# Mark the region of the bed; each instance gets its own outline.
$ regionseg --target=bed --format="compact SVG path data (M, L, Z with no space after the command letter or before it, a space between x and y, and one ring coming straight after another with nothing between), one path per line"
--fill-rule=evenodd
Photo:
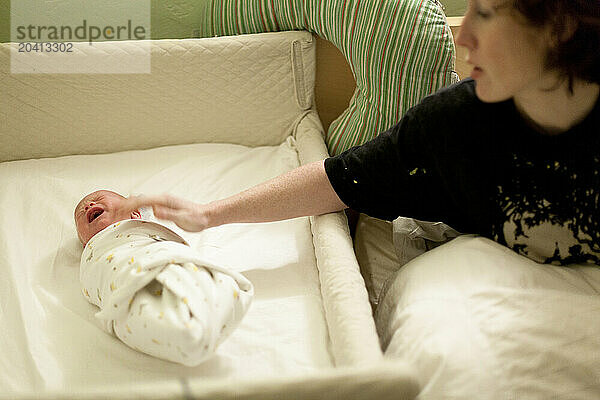
M343 213L264 224L234 224L184 236L192 246L202 246L212 259L244 274L255 286L255 300L241 324L207 363L191 368L150 357L129 348L102 331L93 314L98 310L82 297L77 268L82 248L76 237L72 214L74 206L85 193L104 187L125 194L168 192L202 202L224 197L301 165L327 156L323 131L314 103L315 41L311 33L299 31L201 39L130 41L74 44L89 60L96 56L108 65L126 65L141 54L151 58L151 73L108 74L10 73L10 68L26 68L30 60L14 58L15 44L0 44L0 130L0 269L5 277L0 285L3 327L0 333L4 349L0 371L0 398L275 398L329 398L333 393L346 398L414 398L420 387L412 368L401 360L384 361L367 297Z

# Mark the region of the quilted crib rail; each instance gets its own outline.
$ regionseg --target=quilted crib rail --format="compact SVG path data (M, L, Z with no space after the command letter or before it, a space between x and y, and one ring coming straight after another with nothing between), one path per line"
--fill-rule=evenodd
M362 366L373 365L382 361L383 357L379 342L365 285L355 256L346 218L343 212L311 217L311 225L323 300L334 359L337 366ZM300 122L295 133L300 161L303 165L327 157L327 150L322 138L324 130L315 112L309 112Z
M113 385L85 390L77 389L66 391L52 391L35 395L36 400L98 400L103 399L124 400L133 399L160 400L164 399L227 400L277 400L281 399L318 400L340 399L349 400L375 399L382 400L414 400L420 388L410 365L398 362L384 362L368 368L336 368L299 376L287 376L246 380L221 379L212 381L200 378L190 379L184 378L153 382L142 385ZM26 400L35 396L9 395L0 393L0 400Z
M248 146L278 145L290 135L299 116L312 107L315 72L315 41L310 33L297 31L205 39L163 40L150 40L151 73L110 74L106 73L12 73L18 69L10 55L18 51L16 43L0 43L0 161L82 154L95 154L144 149L170 145L208 142L235 143ZM130 56L149 46L147 41L96 42L92 47L85 42L73 44L76 53L96 56L107 64L125 64Z

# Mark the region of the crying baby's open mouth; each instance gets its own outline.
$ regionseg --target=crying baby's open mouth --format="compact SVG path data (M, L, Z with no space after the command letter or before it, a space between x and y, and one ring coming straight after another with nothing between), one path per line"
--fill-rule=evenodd
M99 208L98 209L94 209L90 212L88 214L88 223L90 223L100 216L104 211L103 209Z

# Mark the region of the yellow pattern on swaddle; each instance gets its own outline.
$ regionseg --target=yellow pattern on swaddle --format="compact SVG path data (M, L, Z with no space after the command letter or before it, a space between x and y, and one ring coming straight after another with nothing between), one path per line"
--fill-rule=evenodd
M197 365L212 355L219 344L233 331L247 311L253 295L253 285L241 274L215 265L202 257L199 252L193 249L177 234L164 226L154 222L142 220L126 220L109 226L92 238L84 248L80 265L80 279L84 296L88 301L102 309L95 316L104 322L104 328L130 347L153 356L191 366Z

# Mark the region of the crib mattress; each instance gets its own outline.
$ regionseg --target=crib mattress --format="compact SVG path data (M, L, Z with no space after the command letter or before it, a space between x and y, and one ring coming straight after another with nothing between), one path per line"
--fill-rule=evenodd
M214 357L198 367L190 368L151 357L134 351L103 331L94 316L98 309L83 298L79 284L79 263L82 247L77 238L72 216L74 207L83 195L97 189L106 188L123 194L167 192L200 202L206 202L227 196L287 171L299 165L294 139L290 136L282 145L253 148L230 144L193 144L101 155L84 155L0 163L0 205L0 264L4 277L0 284L0 294L4 326L0 333L4 349L0 364L0 391L32 391L71 389L101 385L160 380L171 377L253 377L296 374L331 366L328 331L324 315L309 218L302 218L272 223L227 225L192 234L182 234L193 247L203 246L206 254L220 263L244 274L255 285L255 297L251 308L239 327L218 349Z

